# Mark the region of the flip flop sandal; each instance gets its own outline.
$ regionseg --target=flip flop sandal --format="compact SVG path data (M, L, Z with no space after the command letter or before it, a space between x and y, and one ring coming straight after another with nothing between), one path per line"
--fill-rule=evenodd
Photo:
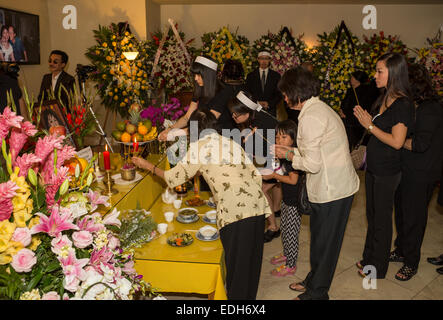
M289 275L293 275L296 271L296 266L291 268L288 267L284 265L281 266L271 271L271 274L275 276L283 277Z
M294 291L300 292L304 292L306 291L305 282L303 281L301 282L295 283L295 285L301 287L300 289L297 289L292 286L293 284L293 283L289 285L289 289L293 290Z
M271 264L275 265L280 264L284 262L286 262L287 258L282 254L278 255L277 255L272 258L270 262L271 262Z
M407 281L411 279L417 272L417 269L412 268L408 266L404 265L397 273L395 276L396 279L400 281ZM403 277L399 277L398 275L399 274Z
M360 262L359 260L356 264L356 265L358 268L359 269L363 269L364 267L362 264L362 259Z

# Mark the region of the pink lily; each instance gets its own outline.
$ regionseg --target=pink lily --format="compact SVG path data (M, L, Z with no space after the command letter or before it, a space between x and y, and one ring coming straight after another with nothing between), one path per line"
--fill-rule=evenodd
M101 192L95 192L90 189L88 195L91 205L91 212L95 211L98 207L98 205L102 204L106 206L107 207L109 207L110 204L106 201L110 200L108 196L103 196L99 193Z
M77 222L77 224L80 230L82 230L87 231L91 233L95 233L105 228L105 227L102 223L98 223L97 224L96 219L101 219L101 215L98 213L94 213L96 214L89 215L84 217L84 218Z
M106 215L104 219L103 220L103 224L108 225L112 225L120 227L121 225L121 221L117 219L120 214L120 213L115 207L114 209L110 214Z
M31 234L36 234L42 232L49 234L52 237L57 237L62 231L71 230L79 230L78 226L72 223L71 213L66 211L60 214L57 210L53 210L49 217L41 213L36 213L40 218L40 224L34 226L31 230Z
M83 281L86 280L86 272L83 268L88 264L89 260L88 258L82 259L77 259L75 256L75 252L73 249L66 258L59 257L60 262L65 276L65 288L71 292L75 292L78 287L79 281Z
M104 247L98 251L95 249L92 251L91 256L89 261L89 265L93 266L96 271L100 273L102 272L101 268L101 264L103 264L109 267L111 267L111 261L113 257L113 254L106 246Z

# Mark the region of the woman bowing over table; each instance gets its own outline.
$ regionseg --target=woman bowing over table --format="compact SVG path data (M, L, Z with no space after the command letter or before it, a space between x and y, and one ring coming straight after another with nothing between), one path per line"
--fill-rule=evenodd
M146 169L165 180L169 187L173 188L184 183L200 172L208 183L217 206L217 224L225 254L227 295L229 300L254 300L257 293L261 269L264 241L265 218L270 215L271 210L262 190L262 177L239 144L228 138L219 135L215 130L217 121L214 115L208 110L198 109L190 117L191 126L198 124L198 137L193 137L193 130L191 130L191 142L187 153L172 170L164 171L151 163L140 158L133 158L133 163L139 167Z
M195 85L192 101L185 115L177 120L176 123L160 133L158 139L161 141L174 140L167 137L171 135L174 136L174 131L187 127L189 119L195 110L211 109L211 108L214 103L214 99L216 95L221 89L221 85L217 77L217 71L218 67L217 63L208 57L198 56L192 64L190 71L194 75ZM211 110L214 114L216 113Z

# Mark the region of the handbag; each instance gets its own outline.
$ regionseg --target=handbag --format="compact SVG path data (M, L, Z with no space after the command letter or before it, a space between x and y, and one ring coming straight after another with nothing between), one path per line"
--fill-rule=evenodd
M306 173L304 172L300 172L297 184L299 184L299 191L297 197L298 208L302 214L306 215L310 215L312 212L312 208L308 198L308 196L306 184Z
M354 148L350 153L353 165L356 170L363 170L365 166L366 162L366 146L362 145L363 140L366 136L367 132L365 132L360 140Z

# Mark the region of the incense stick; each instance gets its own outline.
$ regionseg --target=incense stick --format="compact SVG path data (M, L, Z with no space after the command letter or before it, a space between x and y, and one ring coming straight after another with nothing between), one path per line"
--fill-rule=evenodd
M352 85L353 90L357 103L357 105L360 105L356 91L354 87Z

